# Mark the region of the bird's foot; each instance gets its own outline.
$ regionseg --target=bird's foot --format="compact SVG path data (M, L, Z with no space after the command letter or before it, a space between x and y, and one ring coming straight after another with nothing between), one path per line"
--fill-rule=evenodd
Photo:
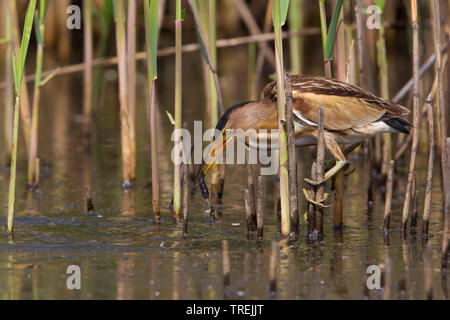
M309 195L309 191L304 188L303 187L303 192L307 201L308 202L317 206L324 208L329 208L332 206L323 204L323 202L324 202L328 199L329 195L328 193L324 194L324 198L321 200L313 200Z
M315 181L311 180L307 178L304 178L304 181L310 185L312 186L316 186L320 185L326 181L323 179Z

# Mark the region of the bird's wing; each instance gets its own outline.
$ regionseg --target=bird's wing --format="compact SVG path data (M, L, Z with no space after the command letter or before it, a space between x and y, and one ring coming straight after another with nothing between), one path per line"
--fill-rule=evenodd
M293 106L296 116L305 123L311 125L316 125L318 120L318 108L321 103L324 108L325 119L324 124L325 128L329 130L343 130L355 127L365 126L378 120L383 120L395 117L402 117L407 115L411 112L402 106L387 100L382 99L360 88L341 81L320 77L312 76L294 75L290 77L293 94ZM266 86L263 92L264 98L269 99L276 100L276 95L277 87L275 81Z
M318 121L318 109L321 104L324 109L324 128L330 130L344 130L356 127L362 127L372 123L383 117L386 111L371 104L360 98L346 97L318 94L307 92L293 92L293 104L294 114L302 121L309 125L317 125Z

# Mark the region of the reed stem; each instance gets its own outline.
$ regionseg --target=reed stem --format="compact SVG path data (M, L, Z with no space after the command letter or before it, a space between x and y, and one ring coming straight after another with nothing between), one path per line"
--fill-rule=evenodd
M32 113L30 148L28 155L28 186L36 189L39 178L37 174L38 170L36 169L38 149L38 137L39 117L40 91L41 87L44 50L45 23L45 19L47 8L47 0L40 0L40 6L38 19L36 22L36 35L38 46L37 44L36 66L34 90L33 96Z
M386 189L386 193L385 208L384 217L383 230L386 236L389 233L390 225L391 207L392 201L393 185L394 179L395 161L391 159L389 169L387 176Z
M26 14L21 44L19 49L17 47L18 54L14 53L12 57L13 61L13 67L15 87L15 104L14 111L13 134L13 143L11 157L11 165L9 187L8 209L7 224L7 232L12 236L14 228L14 216L15 194L16 182L17 160L18 137L19 125L20 100L21 92L23 85L25 64L28 51L28 47L32 29L36 4L36 0L29 0L28 7Z
M429 154L427 175L425 197L424 204L424 208L422 222L422 235L427 237L429 229L429 223L431 208L432 193L433 175L434 168L435 150L435 135L434 116L433 111L432 98L431 94L426 98L427 112L428 127L429 141Z
M175 38L176 45L175 68L175 125L176 129L180 129L182 126L182 54L181 50L182 42L182 22L183 20L181 8L181 0L177 0L176 3ZM173 216L174 220L180 220L181 216L180 214L181 198L181 155L182 151L180 147L180 138L178 132L175 130L174 141L175 158L174 177L174 195Z
M409 213L412 195L412 183L414 175L417 154L419 133L419 101L420 95L419 63L419 28L417 14L417 0L411 0L411 18L413 34L413 76L414 80L413 97L413 129L412 127L413 135L409 171L405 197L402 215L402 233L406 232Z
M5 143L5 157L6 163L10 163L12 149L13 139L13 120L14 88L13 89L14 84L12 64L11 55L12 57L12 29L11 18L10 1L5 1L1 4L3 5L5 26L6 33L5 37L7 42L6 41L5 56L5 81L6 85L5 90L5 108L4 121Z
M303 58L304 42L302 37L298 36L293 36L295 37L290 38L290 43L291 69L292 74L299 75L297 74L302 74L303 66ZM303 25L303 10L304 0L290 0L289 18L289 26L291 31L296 32L300 31Z
M297 164L296 159L295 136L293 105L293 98L292 87L289 75L286 74L285 81L286 105L286 132L287 136L288 158L289 187L289 205L291 221L291 229L297 236L299 232L299 223L298 200Z
M275 0L273 8L273 21L275 33L275 49L276 63L278 115L279 149L279 165L280 187L281 215L281 232L284 237L291 233L291 225L289 207L289 187L288 164L288 155L286 131L286 98L284 81L285 83L285 75L283 59L283 45L281 36L282 32L282 26L285 23L288 9L288 1L279 0Z
M156 90L157 68L157 60L158 30L159 21L158 18L158 0L144 0L144 9L145 27L147 59L147 68L149 88L149 97L150 101L149 105L150 123L151 162L152 178L152 204L154 219L157 224L160 220L160 209L159 182L158 157L157 152L158 148L157 143L156 101Z
M28 90L24 74L22 82L20 101L20 114L22 122L23 127L23 131L27 153L30 147L31 127L31 116L30 103ZM12 27L13 54L17 57L19 56L21 48L21 41L19 33L20 32L19 23L19 18L17 8L17 0L9 0L11 17ZM33 76L32 80L34 81L35 77Z
M318 114L318 125L317 148L317 153L316 162L317 166L316 177L317 181L322 181L324 177L325 170L324 163L325 154L324 121L324 110L323 105L320 104ZM319 206L315 206L315 222L314 237L320 237L323 233L323 217L324 209ZM322 202L324 198L324 183L316 187L316 191L315 198L317 202Z
M261 240L263 239L264 221L264 200L263 202L264 191L263 178L262 176L258 176L257 181L256 196L257 194L256 201L256 205L257 227L257 239Z

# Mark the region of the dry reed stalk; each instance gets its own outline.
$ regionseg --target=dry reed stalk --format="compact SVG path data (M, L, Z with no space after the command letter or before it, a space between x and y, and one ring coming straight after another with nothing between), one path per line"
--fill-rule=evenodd
M316 162L317 166L316 177L317 181L322 181L324 177L324 160L325 156L324 119L324 110L323 105L320 105L318 112L318 126L317 147L317 151ZM316 236L320 237L323 233L323 217L324 209L319 206L315 206L315 228L314 232ZM316 187L315 201L320 202L324 201L324 182L322 184Z
M27 152L30 148L31 128L31 115L30 102L28 90L26 83L26 78L25 73L22 82L21 92L20 99L20 114L22 122L23 131L25 142ZM16 0L9 0L10 8L10 16L12 24L12 44L13 54L17 57L19 56L21 47L20 31L19 24L19 20ZM31 81L34 81L35 77L34 75L31 79Z
M257 23L253 15L244 0L233 0L236 7L239 13L247 27L251 35L257 35L262 33L260 28ZM267 43L263 42L258 43L261 51L264 50L266 57L267 61L273 66L275 66L275 57L273 52L270 48Z
M269 289L269 294L272 298L276 296L277 288L277 281L276 277L277 267L277 263L278 247L276 242L272 240L271 254L270 258L269 275L269 282L270 280Z
M280 0L274 2L273 13L273 22L275 33L275 46L276 68L277 94L277 107L279 142L279 166L280 188L281 216L281 232L283 236L288 236L291 232L291 220L289 210L289 187L288 164L288 150L286 132L286 110L285 79L285 72L283 58L283 45L281 36L282 32L282 27L285 23L287 15L288 6L288 2Z
M263 199L264 193L263 178L262 176L258 176L257 181L256 195L257 195L256 207L257 225L257 239L261 240L263 239L264 219L264 203Z
M401 228L403 234L406 232L411 200L412 188L412 183L414 175L417 154L419 133L419 101L420 97L419 60L419 29L417 11L417 0L411 0L411 19L413 34L413 76L414 80L413 97L413 138L412 142L410 162L407 186L406 187L406 191L403 208L402 217L402 224Z
M427 242L424 252L424 260L425 284L426 296L428 300L433 300L433 255L432 246L431 242Z
M307 219L307 233L308 237L312 237L313 236L313 232L315 228L315 221L314 217L315 213L315 206L312 202L308 204ZM317 181L317 163L314 161L312 165L311 174L311 178L313 181ZM314 186L311 186L308 192L309 198L314 201L315 201L316 197L316 193L315 188Z
M85 134L89 134L92 111L93 78L93 60L94 56L93 51L93 2L90 0L83 0L83 30L84 34L83 38L84 44L83 50L84 54L84 65L83 98L83 110L85 125Z
M291 223L291 231L298 235L299 231L299 223L298 200L298 190L297 169L295 141L294 114L293 116L293 99L291 82L289 74L286 74L285 83L286 105L286 129L288 153L288 163L289 185L289 204Z
M429 224L431 209L432 192L433 176L434 167L435 151L435 136L434 119L432 102L432 98L431 94L426 98L427 112L428 127L429 141L429 154L427 175L425 197L424 204L424 208L422 220L422 235L427 237L429 229Z
M444 274L447 271L448 257L450 249L450 214L447 212L445 212L444 221L443 237L442 242L442 270ZM447 138L447 143L446 148L448 153L450 153L450 138ZM445 169L450 171L450 165Z
M247 239L251 239L252 236L254 231L253 219L252 218L253 211L252 204L254 200L254 194L249 191L249 189L245 188L244 189L244 194L245 210L246 214L247 232Z
M131 187L132 183L135 179L135 167L132 165L135 164L135 146L133 142L134 140L134 126L128 103L128 80L126 43L125 22L126 17L123 0L115 0L116 8L116 45L118 56L119 89L120 112L121 134L122 156L122 188L127 189Z
M221 39L217 40L216 45L217 48L229 48L237 46L246 45L252 43L273 41L274 33L264 33L262 34L225 39ZM84 63L81 63L52 69L44 71L42 75L44 78L50 74L55 73L60 76L84 71ZM286 31L282 33L282 38L285 39L298 35L303 36L311 36L320 34L320 29L316 27L306 27L298 32L294 32ZM93 67L103 67L115 65L118 63L118 56L114 57L93 59ZM176 53L176 46L170 46L168 47L162 48L157 51L158 57L163 57L174 56ZM191 53L201 50L201 46L197 43L182 45L182 53ZM146 51L141 51L136 53L136 60L138 61L147 59ZM36 75L32 74L25 77L27 82L33 82ZM5 89L6 84L4 81L0 83L0 89Z
M446 102L444 98L444 78L441 49L441 29L440 6L439 0L434 0L434 12L435 16L433 17L435 24L434 37L436 61L436 72L438 79L438 98L437 100L439 120L439 130L440 134L439 138L439 142L441 157L441 168L443 192L443 204L445 216L450 215L450 182L449 157L447 150L447 125Z
M383 229L386 236L389 232L390 226L391 206L392 202L393 184L395 164L395 160L391 160L387 176L386 188L386 192L385 209L384 216Z

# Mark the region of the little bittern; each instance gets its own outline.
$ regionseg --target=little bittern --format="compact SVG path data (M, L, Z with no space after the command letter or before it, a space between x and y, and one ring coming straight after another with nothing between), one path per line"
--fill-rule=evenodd
M335 166L325 173L324 181L313 181L305 179L308 183L315 185L328 180L346 165L346 159L338 144L356 144L379 133L396 132L409 133L408 127L412 125L405 118L411 111L395 103L378 97L360 88L341 81L314 76L291 75L290 79L292 89L296 147L317 144L318 124L318 109L321 104L324 110L324 135L326 147L336 160ZM215 140L206 162L200 169L197 176L204 197L208 198L208 192L205 185L204 178L210 168L224 151L228 142L232 140L233 136L228 134L231 129L240 129L244 130L253 129L257 131L261 129L277 129L277 82L272 82L264 88L262 98L258 101L243 103L230 108L220 119L216 127L221 133ZM272 143L276 143L276 137L269 138Z

